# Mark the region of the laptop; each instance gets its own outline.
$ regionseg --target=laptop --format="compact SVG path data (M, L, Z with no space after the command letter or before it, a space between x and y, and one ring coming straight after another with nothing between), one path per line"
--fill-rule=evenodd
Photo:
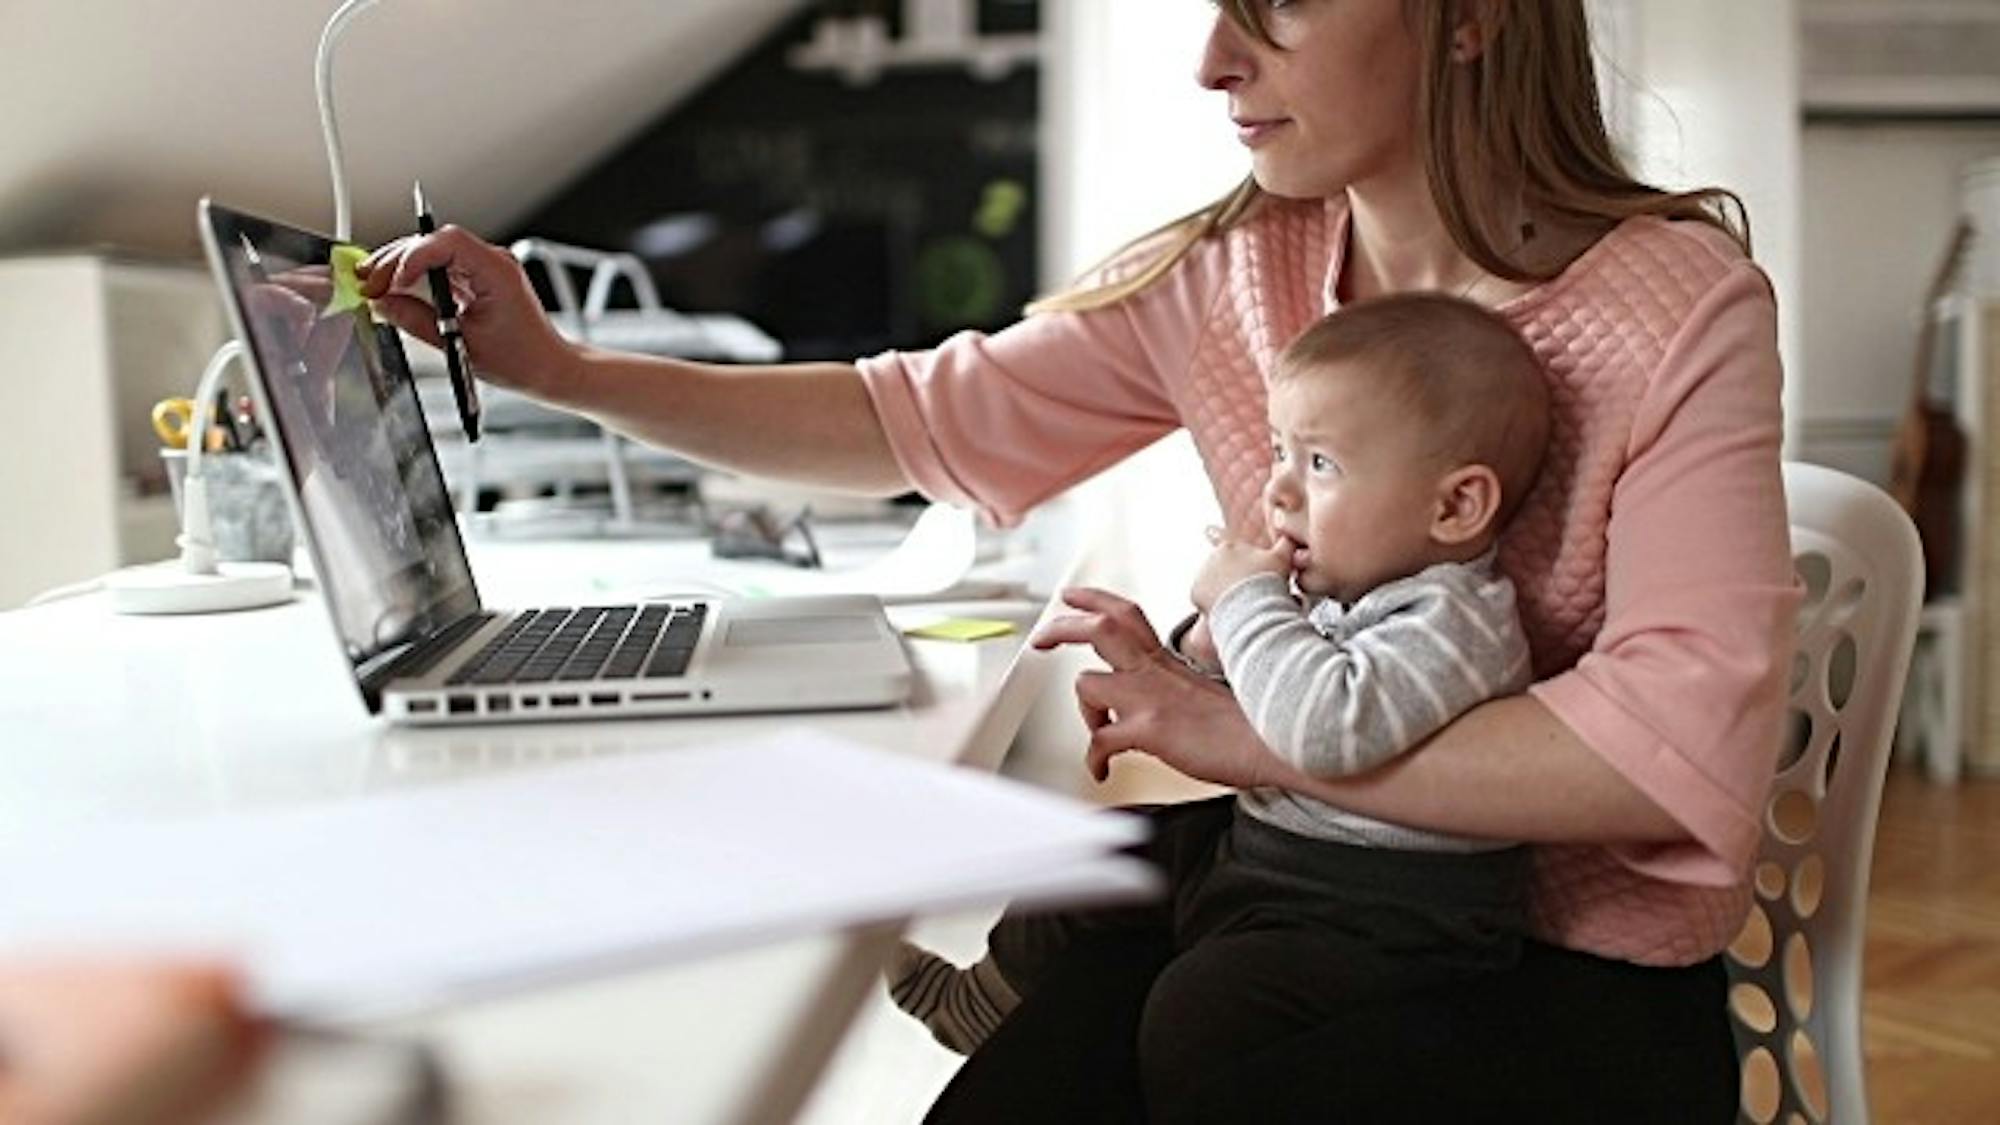
M366 707L396 723L429 724L882 707L906 700L914 678L900 638L873 596L835 596L492 609L481 602L397 329L335 298L329 265L333 242L322 235L202 200L201 235L234 330L247 347L252 383L337 635Z

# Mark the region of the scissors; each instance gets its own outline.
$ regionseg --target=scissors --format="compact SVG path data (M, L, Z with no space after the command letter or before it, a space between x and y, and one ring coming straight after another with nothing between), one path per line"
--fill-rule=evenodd
M168 448L183 450L187 448L197 408L193 400L185 397L169 397L156 402L151 414L151 421L157 435ZM206 452L221 452L227 448L228 434L222 427L211 422L207 427L204 442Z

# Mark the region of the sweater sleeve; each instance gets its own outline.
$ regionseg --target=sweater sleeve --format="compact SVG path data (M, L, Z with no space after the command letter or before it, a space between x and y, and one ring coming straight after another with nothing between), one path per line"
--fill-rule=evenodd
M926 352L890 352L856 363L898 463L920 492L935 500L976 507L993 523L1010 526L1045 499L1123 459L1182 425L1170 386L1189 366L1204 314L1222 288L1221 247L1208 243L1198 246L1167 276L1128 299L1093 311L1038 314L996 333L961 332Z
M1211 623L1226 673L1245 714L1265 743L1296 768L1319 778L1363 774L1412 748L1479 702L1520 689L1530 671L1527 649L1514 613L1510 586L1495 587L1489 592L1506 595L1497 606L1460 572L1438 568L1368 595L1352 610L1362 626L1343 639L1322 636L1288 592L1283 578L1261 574L1232 586L1213 605Z
M1768 789L1779 744L1796 603L1780 464L1781 417L1775 305L1768 283L1753 265L1741 261L1703 296L1679 328L1638 407L1624 469L1614 487L1607 531L1605 620L1590 649L1571 670L1535 685L1532 692L1616 771L1687 828L1693 843L1619 849L1618 859L1634 870L1666 881L1723 886L1740 881L1760 839L1760 807Z

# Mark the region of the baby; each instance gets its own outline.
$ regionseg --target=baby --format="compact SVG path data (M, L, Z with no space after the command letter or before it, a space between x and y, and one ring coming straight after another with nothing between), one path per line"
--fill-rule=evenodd
M1193 667L1224 676L1262 742L1296 768L1320 778L1363 774L1414 748L1477 703L1523 690L1532 674L1511 583L1494 565L1498 535L1534 483L1548 438L1548 390L1536 356L1504 320L1466 300L1412 293L1357 303L1318 321L1284 351L1268 384L1272 466L1264 494L1266 535L1253 543L1210 532L1216 546L1192 587L1197 613L1169 641ZM1053 952L1094 929L1140 926L1158 929L1216 996L1255 991L1256 1011L1322 1006L1512 966L1525 928L1526 849L1379 821L1283 789L1241 790L1227 826L1193 863L1167 862L1167 899L1151 907L1004 916L991 934L987 956L966 970L906 945L888 971L892 997L948 1047L970 1053L1032 988ZM1206 946L1255 932L1223 956L1195 957ZM1147 854L1181 856L1190 849L1157 837ZM1244 1037L1278 1036L1283 1029L1245 1024Z

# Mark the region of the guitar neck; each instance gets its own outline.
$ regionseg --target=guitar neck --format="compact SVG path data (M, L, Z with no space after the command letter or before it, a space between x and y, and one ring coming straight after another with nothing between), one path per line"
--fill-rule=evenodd
M1962 215L1953 230L1947 249L1925 295L1918 341L1917 361L1912 372L1912 407L1941 406L1950 410L1955 406L1957 354L1957 313L1944 300L1952 289L1974 236L1974 227Z
M1913 394L1919 402L1950 411L1956 410L1960 359L1959 327L1962 315L1958 309L1934 305L1920 344L1918 364L1913 383Z

